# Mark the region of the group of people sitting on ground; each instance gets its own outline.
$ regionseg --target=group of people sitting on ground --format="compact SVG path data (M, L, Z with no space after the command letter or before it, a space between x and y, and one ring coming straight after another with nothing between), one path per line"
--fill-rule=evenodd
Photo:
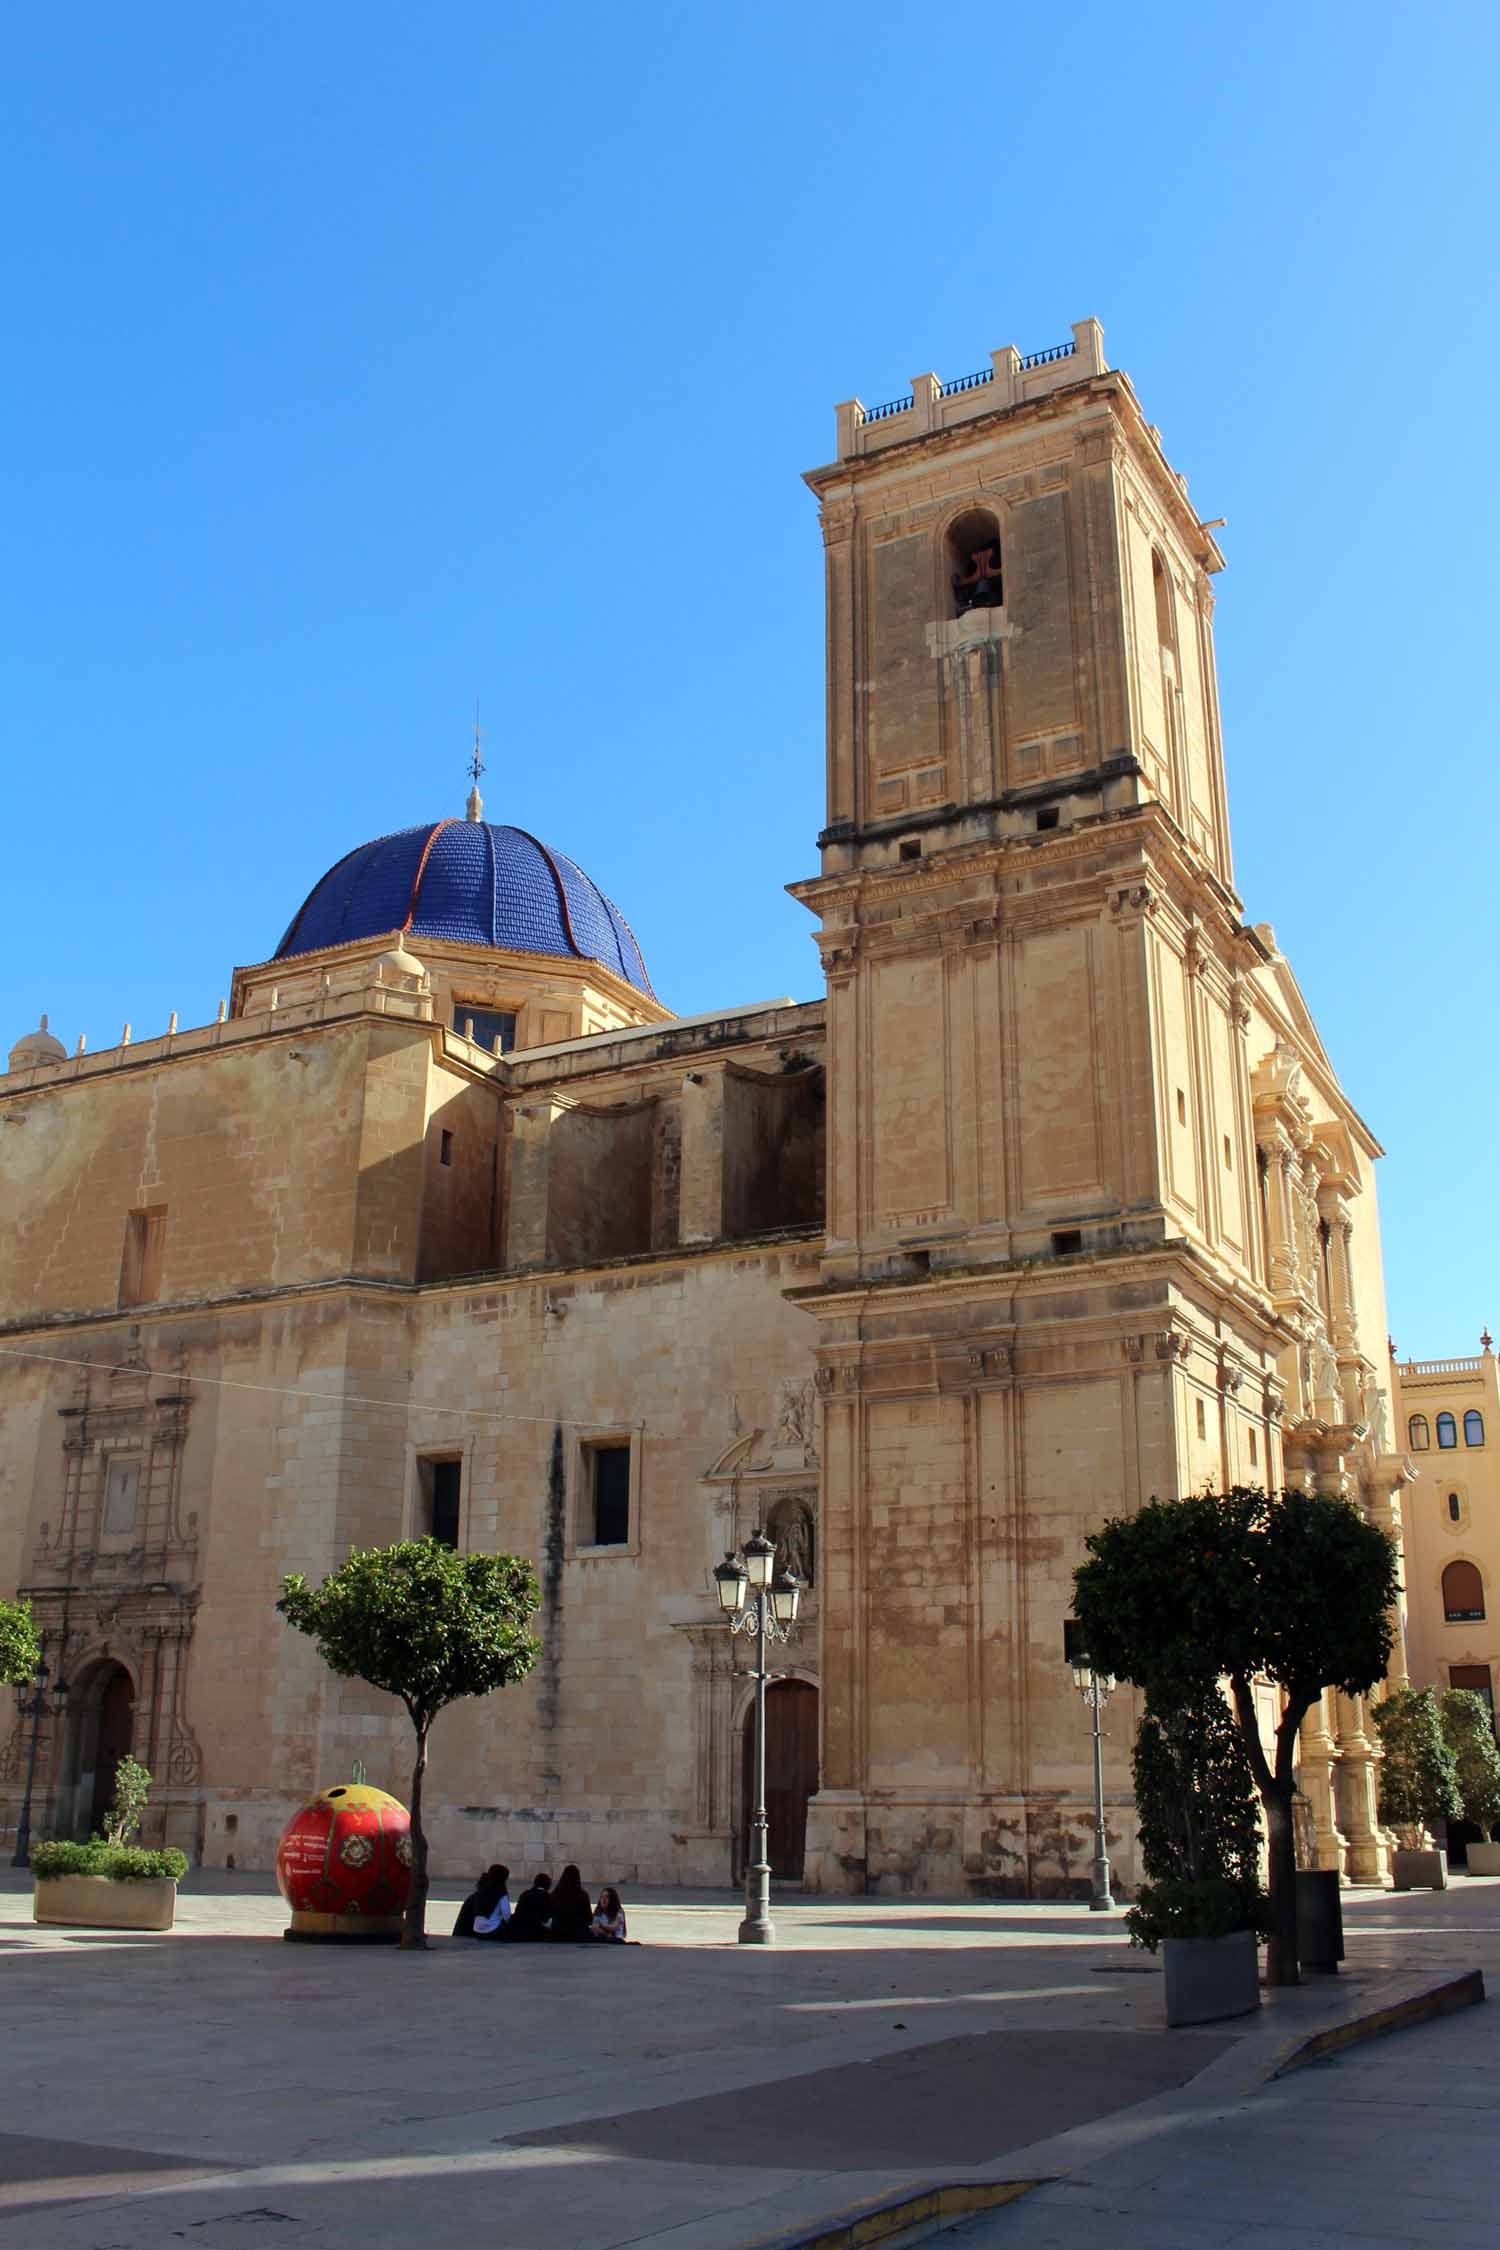
M497 1863L487 1869L460 1907L452 1935L513 1942L538 1941L626 1943L626 1920L617 1889L604 1887L594 1907L576 1865L566 1866L554 1887L548 1874L540 1873L513 1904L508 1894L509 1868Z

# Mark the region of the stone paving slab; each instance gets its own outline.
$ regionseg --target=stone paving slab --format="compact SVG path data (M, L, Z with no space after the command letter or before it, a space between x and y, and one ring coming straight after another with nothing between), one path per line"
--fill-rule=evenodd
M1232 2046L1233 2038L1197 2030L1172 2041L1152 2033L1090 2029L1067 2031L1021 2028L931 2042L868 2061L853 2061L729 2092L510 2137L512 2146L572 2148L589 2155L693 2162L705 2148L734 2146L749 2138L773 2168L823 2169L835 2149L834 2169L856 2171L902 2168L935 2175L958 2173L1084 2120L1093 2119L1183 2084Z
M1212 2104L1180 2118L1154 2137L1036 2189L1020 2202L941 2234L952 2250L1156 2250L1191 2241L1240 2250L1492 2250L1500 2231L1500 2146L1493 2124L1500 2093L1500 2011L1487 2005L1336 2056L1232 2104Z
M417 2239L437 2250L622 2250L622 2245L727 2250L810 2227L825 2213L921 2187L902 2146L870 2126L905 2108L936 2118L943 2104L919 2089L965 2041L994 2053L994 2115L1023 2103L1054 2125L1053 2145L1137 2130L1148 2139L1255 2046L1328 2018L1405 1967L1500 1962L1494 1907L1498 1896L1347 1900L1351 1976L1283 1997L1246 2031L1228 2025L1210 2070L1181 2083L1183 2043L1207 2036L1161 2028L1159 1977L1125 1946L1118 1918L1051 1904L779 1898L780 1945L763 1951L734 1944L740 1903L724 1894L635 1894L628 1904L641 1947L596 1959L584 1949L478 1948L441 1940L427 1954L283 1946L284 1910L263 1878L195 1876L183 1887L177 1932L164 1936L35 1929L24 1885L0 1878L0 1982L8 2036L0 2075L0 2116L16 2135L56 2140L61 2117L87 2148L115 2152L121 2174L91 2173L60 2148L52 2205L0 2218L0 2250L162 2250L166 2244L376 2250ZM1092 2119L1059 2136L1087 2036L1120 2042L1162 2073L1149 2094L1098 2078ZM907 2091L884 2101L856 2093L884 2071ZM431 1918L441 1930L459 1893L451 1886ZM119 2194L124 2173L151 2186ZM712 2124L693 2104L719 2102Z

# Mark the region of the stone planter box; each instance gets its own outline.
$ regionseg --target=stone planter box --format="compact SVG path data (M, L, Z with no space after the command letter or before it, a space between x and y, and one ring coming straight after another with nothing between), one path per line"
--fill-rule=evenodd
M1256 2010L1260 2004L1257 1940L1253 1931L1245 1930L1215 1939L1163 1939L1162 1946L1167 2026L1174 2027L1218 2021Z
M1393 1855L1393 1888L1398 1891L1420 1888L1444 1890L1448 1887L1447 1856L1445 1850L1397 1848Z
M1500 1843L1472 1842L1467 1846L1467 1867L1469 1875L1500 1875Z
M38 1924L158 1931L173 1928L177 1883L168 1877L120 1881L99 1875L67 1875L35 1880L34 1921Z

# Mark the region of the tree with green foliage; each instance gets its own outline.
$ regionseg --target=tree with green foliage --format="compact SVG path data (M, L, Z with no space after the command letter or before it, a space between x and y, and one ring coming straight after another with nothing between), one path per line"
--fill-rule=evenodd
M1381 1821L1395 1830L1404 1848L1421 1849L1425 1845L1432 1822L1460 1818L1463 1808L1457 1762L1444 1734L1442 1715L1432 1690L1397 1686L1371 1712L1383 1749L1378 1779L1378 1811Z
M118 1847L128 1844L140 1828L153 1776L144 1766L127 1753L119 1759L115 1772L113 1802L104 1823L103 1840L110 1846Z
M507 1555L459 1554L431 1537L380 1549L355 1551L314 1591L301 1573L285 1576L277 1608L295 1628L311 1636L328 1666L340 1676L360 1678L403 1701L417 1737L410 1795L412 1870L401 1940L403 1947L424 1947L428 1853L422 1821L422 1795L430 1729L439 1712L455 1700L489 1694L528 1675L541 1649L529 1626L539 1602L537 1575L531 1563Z
M1153 1951L1164 1935L1215 1935L1265 1925L1266 1903L1259 1871L1260 1836L1254 1780L1238 1728L1218 1684L1208 1682L1184 1701L1159 1710L1149 1705L1137 1733L1132 1769L1144 1881L1125 1922L1133 1940Z
M1444 1737L1455 1758L1463 1819L1479 1827L1483 1834L1500 1815L1500 1749L1496 1742L1493 1715L1486 1698L1469 1689L1449 1689L1441 1699L1441 1714Z
M34 1623L29 1602L0 1600L0 1683L26 1683L35 1677L42 1658L41 1640Z
M1270 1888L1269 1982L1298 1983L1293 1807L1299 1725L1328 1686L1358 1695L1384 1677L1393 1639L1392 1612L1399 1591L1394 1543L1345 1499L1290 1490L1274 1495L1250 1486L1168 1502L1153 1500L1132 1518L1114 1518L1085 1542L1091 1558L1076 1571L1075 1611L1095 1665L1142 1687L1158 1710L1187 1705L1217 1678L1228 1678L1239 1733L1266 1814ZM1255 1700L1257 1679L1279 1689L1281 1708L1270 1755L1263 1744Z

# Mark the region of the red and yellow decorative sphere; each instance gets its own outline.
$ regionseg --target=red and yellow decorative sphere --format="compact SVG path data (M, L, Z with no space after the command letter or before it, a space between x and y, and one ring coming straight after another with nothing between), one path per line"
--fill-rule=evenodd
M412 1853L409 1813L395 1798L360 1781L325 1788L291 1818L282 1834L276 1856L277 1885L292 1910L288 1939L399 1939L402 1913L409 1890Z

